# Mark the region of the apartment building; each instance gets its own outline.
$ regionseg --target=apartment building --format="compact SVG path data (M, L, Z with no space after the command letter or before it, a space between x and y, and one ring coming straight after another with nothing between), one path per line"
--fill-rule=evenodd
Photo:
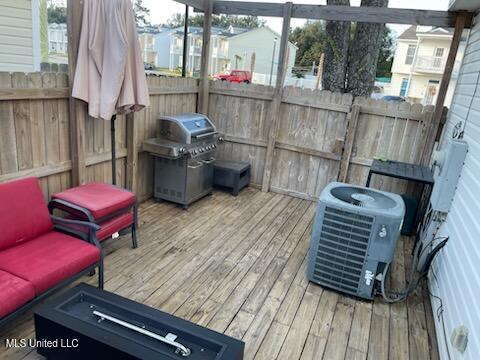
M237 28L225 29L213 27L211 38L211 57L209 73L212 74L224 71L228 68L229 61L228 54L228 39L236 34ZM191 26L188 30L187 57L187 71L191 73L197 73L200 68L203 30L201 27L195 27ZM169 49L165 49L169 54L169 69L172 70L182 66L183 54L184 28L176 28L171 31L169 35L170 40ZM160 67L161 56L157 62ZM246 31L244 28L240 31Z

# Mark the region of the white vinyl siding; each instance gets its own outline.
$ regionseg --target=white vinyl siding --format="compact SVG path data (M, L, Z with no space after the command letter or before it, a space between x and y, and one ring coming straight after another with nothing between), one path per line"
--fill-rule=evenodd
M434 262L433 269L435 276L431 275L429 279L429 285L433 294L443 300L443 316L446 334L445 338L442 326L436 315L440 303L433 295L431 298L441 359L448 359L446 346L448 346L451 359L474 360L478 359L480 352L480 238L480 87L480 16L477 16L474 27L470 34L447 122L442 139L442 145L451 138L457 124L464 126L464 140L469 144L468 152L451 209L445 222L439 232L438 236L449 236L450 240ZM466 326L469 332L467 350L462 354L451 345L450 337L454 329L460 326Z
M32 34L32 0L0 0L0 71L24 71L26 72L35 70L34 61L34 50Z

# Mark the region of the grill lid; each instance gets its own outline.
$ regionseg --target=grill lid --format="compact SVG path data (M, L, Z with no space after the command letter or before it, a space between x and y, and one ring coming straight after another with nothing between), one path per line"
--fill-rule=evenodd
M216 128L210 120L205 115L196 113L189 113L185 114L170 116L163 116L159 118L160 122L160 133L162 138L172 141L186 144L190 144L207 137L216 133Z

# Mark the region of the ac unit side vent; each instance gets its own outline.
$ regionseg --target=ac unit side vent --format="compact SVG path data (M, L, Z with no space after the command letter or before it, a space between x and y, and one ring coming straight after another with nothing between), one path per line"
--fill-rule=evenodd
M367 252L370 235L374 218L362 215L355 214L329 207L326 207L317 250L316 263L313 275L315 280L327 286L353 294L356 294Z
M348 219L364 221L368 223L373 223L374 219L373 217L349 212L342 210L330 207L327 206L325 210L325 211L345 217Z
M350 269L345 271L349 271L352 272L358 271L362 272L361 271L363 267L363 264L360 264L346 260L347 259L338 258L329 254L318 252L317 255L317 259L315 260L322 262L329 262L332 264L337 264L335 265L331 265L339 268L343 267L346 269Z
M360 236L350 232L339 231L339 230L325 226L322 225L322 233L325 233L330 234L336 237L341 237L347 239L351 239L359 241L359 242L368 244L369 236Z
M323 273L320 274L316 271L314 271L314 279L320 283L332 288L345 291L352 294L356 293L358 289L358 283L351 282L338 277L323 274Z
M324 218L336 223L341 224L347 224L360 228L367 229L371 227L371 222L365 222L357 221L347 217L341 217L333 215L327 212L326 214L325 212Z

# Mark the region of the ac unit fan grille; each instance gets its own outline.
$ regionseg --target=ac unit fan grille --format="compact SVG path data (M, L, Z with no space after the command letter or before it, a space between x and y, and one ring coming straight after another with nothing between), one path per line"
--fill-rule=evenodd
M330 287L355 295L357 292L367 252L369 240L374 219L373 217L353 213L329 207L326 207L317 250L315 265L313 276L316 281Z

